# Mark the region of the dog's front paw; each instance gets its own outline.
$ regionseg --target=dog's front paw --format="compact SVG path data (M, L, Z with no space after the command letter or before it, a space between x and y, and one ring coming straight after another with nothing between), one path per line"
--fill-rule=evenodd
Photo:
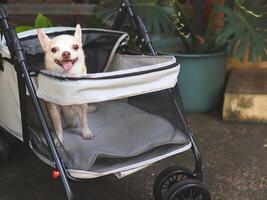
M82 131L82 135L83 139L89 140L93 139L94 136L93 136L92 132L88 129L83 129Z

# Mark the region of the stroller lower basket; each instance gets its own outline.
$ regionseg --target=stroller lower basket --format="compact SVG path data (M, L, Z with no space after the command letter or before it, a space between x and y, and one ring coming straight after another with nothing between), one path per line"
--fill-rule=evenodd
M80 177L75 170L89 171L95 173L99 176L108 173L117 172L123 170L127 170L140 167L145 166L169 156L172 154L179 153L186 150L191 147L189 139L181 132L172 126L170 122L163 118L145 111L120 100L101 103L98 104L98 110L94 113L89 113L89 122L92 132L95 133L95 139L91 140L84 140L77 129L66 129L64 132L64 147L59 148L59 152L67 167L75 171L76 175ZM50 154L44 138L39 134L40 130L31 129L33 140L33 148L35 149L48 159Z

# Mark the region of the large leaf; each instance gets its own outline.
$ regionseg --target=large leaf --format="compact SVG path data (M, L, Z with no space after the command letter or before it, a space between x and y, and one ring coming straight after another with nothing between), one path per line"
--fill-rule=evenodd
M140 16L144 21L149 32L153 33L158 35L161 34L169 33L174 31L174 28L172 22L170 18L173 12L173 9L171 7L157 4L158 1L154 0L134 0L130 2L132 2L132 6L135 13L135 14ZM108 6L101 7L97 10L96 15L97 17L101 18L104 22L110 26L113 24L115 18L118 11L118 6L121 2L117 0L114 3Z
M52 27L53 25L49 18L40 13L41 14L38 14L35 20L35 28L39 28Z
M35 23L34 26L19 26L15 28L16 32L21 32L29 30L36 28L42 28L49 27L53 26L53 25L49 18L45 16L40 13L40 14L37 15L35 19Z
M15 28L15 29L17 33L29 30L33 29L35 27L29 26L19 26Z
M262 8L266 8L266 3L262 1L254 1L256 2L248 1L245 2L240 0L241 1L236 1L237 5L235 9L231 9L226 7L218 6L218 10L225 14L224 20L226 25L222 29L218 34L216 42L216 46L219 47L225 44L229 44L227 48L229 54L237 57L237 59L242 60L245 58L246 54L245 55L247 47L249 49L248 56L249 61L258 60L266 60L266 55L265 51L267 47L266 36L267 38L266 27L267 15L263 12ZM250 6L248 11L246 6Z

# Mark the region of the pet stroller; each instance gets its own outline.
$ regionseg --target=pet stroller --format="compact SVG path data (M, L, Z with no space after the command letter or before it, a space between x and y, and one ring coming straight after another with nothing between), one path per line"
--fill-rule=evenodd
M16 138L30 145L31 149L40 159L53 168L53 176L60 176L69 200L74 198L68 181L84 180L109 175L114 175L121 178L138 171L158 161L191 149L195 159L195 168L193 172L183 167L175 166L166 169L156 178L153 190L155 200L193 199L204 200L211 200L210 193L202 182L202 170L200 154L192 137L183 113L177 85L177 79L180 67L173 56L157 55L151 44L147 31L140 17L134 15L130 2L126 0L122 0L119 11L113 26L113 30L91 29L83 29L83 46L89 71L87 75L71 77L49 72L44 70L44 54L37 39L36 30L32 30L17 34L9 25L7 14L1 5L0 10L0 20L1 32L4 37L1 42L1 55L0 86L1 98L0 105L1 145L4 149L5 141L5 135L12 135ZM95 103L99 109L93 113L89 113L89 125L96 138L90 140L83 140L78 132L80 127L64 129L64 144L55 147L54 139L57 135L48 126L49 119L45 118L44 110L40 105L43 100L53 102L60 105L69 105L87 103ZM133 28L140 51L131 50L126 46L129 38L127 33L118 31L127 15ZM62 34L73 34L75 29L64 27L43 29L51 37ZM32 115L37 115L39 125L33 122ZM27 112L31 106L35 109L35 113Z

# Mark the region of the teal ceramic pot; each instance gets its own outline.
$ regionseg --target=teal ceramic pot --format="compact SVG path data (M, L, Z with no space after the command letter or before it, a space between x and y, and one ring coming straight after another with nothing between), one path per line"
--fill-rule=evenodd
M181 96L184 106L186 112L205 112L210 111L215 109L219 106L222 101L226 74L227 57L225 53L215 53L213 54L201 54L197 55L191 54L175 54L177 62L181 64L181 68L180 73L178 79L178 85L180 90Z

